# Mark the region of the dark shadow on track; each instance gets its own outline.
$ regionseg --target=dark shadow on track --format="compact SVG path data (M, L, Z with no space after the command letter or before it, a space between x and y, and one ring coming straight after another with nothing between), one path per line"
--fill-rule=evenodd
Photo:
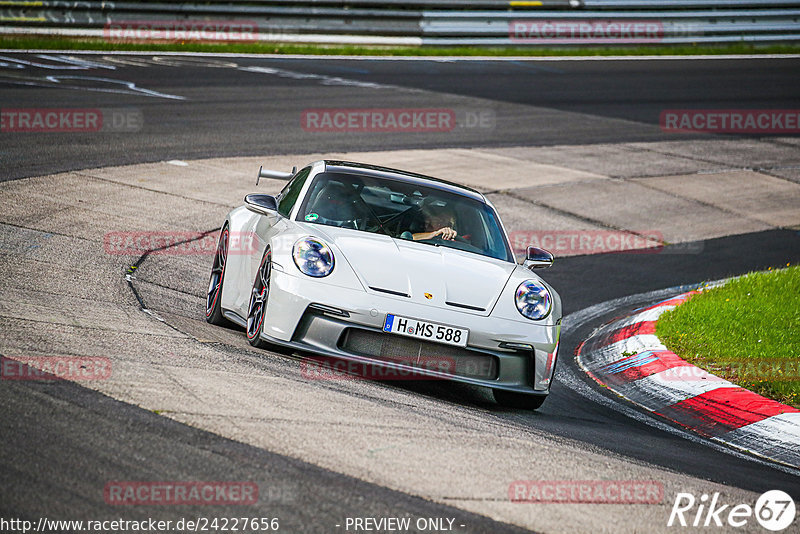
M3 430L0 435L0 517L26 519L36 525L39 518L57 519L128 520L177 520L181 518L280 518L280 531L328 533L343 530L346 517L412 517L410 532L416 532L416 517L453 517L459 531L477 533L530 531L346 476L288 457L229 440L108 397L71 382L3 381L0 390L0 420ZM156 505L123 506L106 504L103 490L107 483L125 481L210 481L255 482L260 489L256 504L200 506Z

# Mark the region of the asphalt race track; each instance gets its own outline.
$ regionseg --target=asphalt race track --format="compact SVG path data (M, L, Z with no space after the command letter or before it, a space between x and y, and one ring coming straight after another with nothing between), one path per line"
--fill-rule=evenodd
M204 59L169 56L106 56L101 68L80 69L82 56L34 55L0 54L0 81L3 87L3 106L35 107L55 92L32 89L69 86L77 89L59 91L53 105L118 109L132 107L142 113L144 126L138 131L83 133L79 136L34 134L4 138L0 163L0 177L4 179L98 166L205 157L410 148L541 145L638 142L674 139L657 128L662 109L682 108L743 109L759 108L790 109L796 104L800 73L797 59L632 61L621 62L483 61L452 62L438 61L328 60L221 58ZM320 107L382 108L387 107L463 108L476 113L490 111L497 125L488 136L483 128L462 127L444 135L440 133L330 136L301 129L301 110ZM163 96L142 93L155 90Z
M133 257L103 255L103 233L123 226L212 232L252 184L249 163L241 174L194 159L413 150L472 149L493 158L514 154L578 172L582 184L596 171L614 182L677 174L748 171L792 187L800 183L800 144L797 137L672 134L658 127L664 109L800 109L800 58L585 61L397 60L0 53L0 101L2 109L55 108L99 109L119 122L96 132L13 132L5 122L0 137L0 197L3 201L0 297L1 353L117 355L122 380L99 385L70 382L0 381L0 518L167 519L242 516L242 506L109 506L101 489L111 480L256 480L261 499L246 510L247 517L280 517L285 532L345 532L346 517L452 518L458 532L664 531L675 492L722 492L731 502L779 488L800 502L799 471L728 450L662 422L599 388L576 367L572 354L598 325L668 294L659 291L800 262L800 225L779 223L716 229L705 238L672 239L662 254L588 254L560 258L543 276L558 289L566 306L557 379L544 406L535 413L498 408L481 389L432 382L304 384L298 377L298 355L252 351L239 331L207 326L201 316L210 258L144 254ZM651 479L663 481L666 497L661 505L510 504L505 490L513 480L536 479ZM320 108L416 108L456 110L457 126L449 131L365 133L309 131L302 112ZM487 187L503 216L526 219L523 194ZM273 192L282 184L268 180L259 190ZM553 208L553 217L573 216L562 208ZM599 224L599 216L581 215L586 223ZM755 523L735 531L761 531ZM646 221L651 213L627 214Z

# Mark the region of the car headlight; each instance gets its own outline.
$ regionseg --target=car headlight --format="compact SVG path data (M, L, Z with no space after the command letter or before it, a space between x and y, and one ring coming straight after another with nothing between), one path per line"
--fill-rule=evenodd
M295 263L299 270L308 276L317 277L322 277L326 276L332 272L334 265L334 259L333 254L329 247L323 242L315 238L309 237L298 240L294 245L292 255Z
M531 280L526 280L518 286L515 295L515 300L517 308L524 317L534 320L542 320L548 316L552 307L552 301L550 293L544 285L539 282Z

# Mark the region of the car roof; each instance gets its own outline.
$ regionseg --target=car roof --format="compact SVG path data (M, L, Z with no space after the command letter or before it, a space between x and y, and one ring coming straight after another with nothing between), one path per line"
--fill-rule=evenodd
M429 176L408 171L361 163L337 160L324 160L325 172L333 172L356 173L373 177L390 179L420 185L470 197L486 204L486 200L481 192L463 185Z

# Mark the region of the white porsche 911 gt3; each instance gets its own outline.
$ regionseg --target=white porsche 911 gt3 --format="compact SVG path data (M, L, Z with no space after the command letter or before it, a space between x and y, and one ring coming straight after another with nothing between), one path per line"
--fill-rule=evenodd
M290 180L277 197L264 194L247 194L244 205L229 212L222 227L207 292L206 318L211 324L235 323L246 329L248 341L255 347L284 346L303 352L412 373L416 376L452 380L491 388L498 403L515 407L539 408L549 392L557 356L562 307L557 292L531 270L553 264L551 253L531 246L522 265L517 264L505 230L493 206L483 194L468 187L409 172L363 164L328 160L315 162L293 174L259 170L259 176ZM245 235L255 236L253 247L246 253L229 253L230 238Z

